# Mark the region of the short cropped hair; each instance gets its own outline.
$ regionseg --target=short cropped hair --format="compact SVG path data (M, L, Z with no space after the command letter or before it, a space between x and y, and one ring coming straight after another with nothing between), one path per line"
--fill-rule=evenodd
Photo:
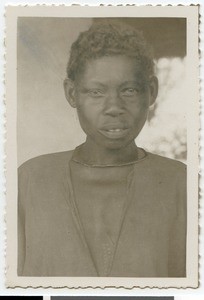
M135 29L131 26L129 26L122 24L112 24L107 22L105 23L93 24L87 31L80 33L78 39L72 44L71 48L69 61L67 67L67 77L74 81L76 78L77 74L80 74L81 69L87 61L105 56L120 55L124 55L129 57L134 58L141 64L145 76L149 77L154 74L154 65L151 48L147 44L141 32Z

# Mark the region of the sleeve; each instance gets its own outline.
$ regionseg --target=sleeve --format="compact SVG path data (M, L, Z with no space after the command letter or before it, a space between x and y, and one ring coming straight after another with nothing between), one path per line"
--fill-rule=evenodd
M26 242L25 235L25 205L26 195L28 187L28 172L22 167L20 167L18 171L18 267L17 272L18 276L22 276L23 275L23 271L25 259L25 240Z
M169 250L169 277L186 277L186 245L187 223L187 196L186 173L186 166L184 166L177 174L176 178L177 184L175 204L175 218L173 218L172 226L170 231Z

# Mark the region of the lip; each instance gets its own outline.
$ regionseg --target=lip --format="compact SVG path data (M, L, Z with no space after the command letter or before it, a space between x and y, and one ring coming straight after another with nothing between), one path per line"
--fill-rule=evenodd
M126 136L127 133L129 129L127 128L120 128L116 127L116 128L103 129L99 130L101 134L102 134L106 137L113 139L118 139L123 137Z
M106 131L118 129L123 130L128 129L128 127L122 123L120 122L116 122L118 123L108 123L103 125L100 129L101 130L106 130Z

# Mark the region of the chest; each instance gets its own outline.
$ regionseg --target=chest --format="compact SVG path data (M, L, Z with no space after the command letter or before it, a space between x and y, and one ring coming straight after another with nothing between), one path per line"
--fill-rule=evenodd
M159 178L148 177L148 173L145 177L135 173L131 167L124 172L109 172L103 176L97 172L89 174L79 171L61 181L57 180L54 184L46 183L38 197L33 198L26 214L27 254L27 265L37 263L42 273L58 274L63 276L99 276L123 276L145 276L145 271L153 277L157 272L166 276L168 267L169 239L172 225L175 219L176 213L174 202L175 196L167 182L163 181Z

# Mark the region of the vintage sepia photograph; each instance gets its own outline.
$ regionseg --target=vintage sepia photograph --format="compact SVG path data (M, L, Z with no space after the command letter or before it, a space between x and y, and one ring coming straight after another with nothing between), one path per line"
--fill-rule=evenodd
M8 236L7 259L7 276L8 286L83 286L119 286L197 287L198 283L198 146L199 113L198 7L123 7L119 8L47 7L11 7L7 7L7 67L6 72L7 140L7 229ZM16 251L11 258L12 248Z

